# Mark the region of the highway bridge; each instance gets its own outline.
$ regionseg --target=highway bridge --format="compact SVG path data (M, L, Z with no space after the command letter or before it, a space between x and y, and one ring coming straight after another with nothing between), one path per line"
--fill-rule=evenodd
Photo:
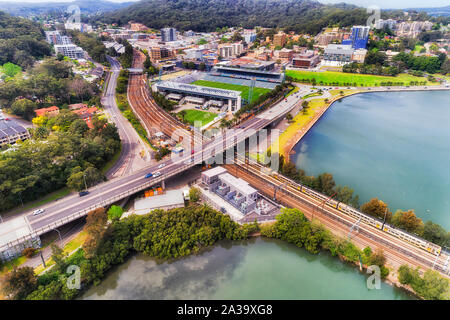
M270 109L240 124L239 129L226 131L222 133L218 133L214 139L202 144L196 143L195 149L191 152L188 147L179 157L160 162L158 165L149 166L127 175L110 180L89 189L89 194L83 197L76 195L69 196L44 207L44 213L35 216L30 212L23 216L11 219L4 223L0 224L0 257L3 252L3 258L10 258L26 246L31 239L37 239L41 235L77 219L85 215L92 210L112 204L124 198L162 182L233 147L237 144L244 141L257 132L282 118L301 102L299 93L286 98ZM154 173L158 171L162 173L159 177L146 179L145 175L150 172ZM159 168L160 164L164 164L164 168Z

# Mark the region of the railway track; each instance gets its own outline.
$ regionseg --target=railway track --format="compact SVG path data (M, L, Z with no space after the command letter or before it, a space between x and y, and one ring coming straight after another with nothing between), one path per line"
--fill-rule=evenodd
M128 91L128 97L131 107L141 120L147 132L150 134L154 131L160 131L171 138L176 133L184 141L191 141L191 149L193 146L193 141L201 145L202 141L191 132L187 130L185 125L173 117L157 105L151 95L144 75L140 74L131 74L129 78ZM133 60L133 68L142 69L145 59L145 55L141 52L135 49Z
M410 265L428 269L433 267L436 257L428 253L370 226L360 225L358 232L353 233L352 239L363 247L370 246L373 248L381 247L384 251L386 257L391 265L398 267L405 263ZM277 194L277 201L288 207L293 207L301 209L309 219L316 218L334 232L346 238L351 227L357 220L352 217L348 216L341 212L328 207L322 208L323 204L319 201L302 193L292 187L286 186L284 189L278 189ZM244 166L252 166L241 162L237 165L225 165L231 172L248 181L249 183L269 197L273 197L276 186L280 185L280 182L270 177L260 173L260 168L253 167L251 172ZM439 258L436 262L435 269L439 271L444 275L442 266L445 259Z

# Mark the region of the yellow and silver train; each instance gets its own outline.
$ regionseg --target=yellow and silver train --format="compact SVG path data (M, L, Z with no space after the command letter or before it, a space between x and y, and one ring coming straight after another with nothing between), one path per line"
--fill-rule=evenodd
M435 244L421 238L416 235L414 235L390 225L380 220L370 216L346 204L330 198L330 197L305 186L297 183L288 178L276 173L272 173L271 176L283 183L285 183L291 187L311 197L324 202L328 206L338 210L356 219L360 219L364 223L370 225L379 229L402 240L409 242L419 248L435 255L439 255L441 251L441 247Z

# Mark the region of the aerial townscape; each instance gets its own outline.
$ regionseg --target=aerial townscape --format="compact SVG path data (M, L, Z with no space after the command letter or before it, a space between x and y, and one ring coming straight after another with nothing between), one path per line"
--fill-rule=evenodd
M0 299L12 300L221 300L220 310L180 303L175 315L206 317L247 314L276 316L276 300L450 300L450 6L444 1L400 1L390 4L378 1L252 0L198 0L64 1L50 0L16 1L0 0ZM229 301L262 300L257 307L249 305L237 309Z

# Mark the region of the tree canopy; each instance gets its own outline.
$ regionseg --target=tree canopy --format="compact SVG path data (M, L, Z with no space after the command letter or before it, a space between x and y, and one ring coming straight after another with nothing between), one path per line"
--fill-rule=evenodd
M32 66L37 59L41 59L42 57L51 55L51 46L44 40L44 33L40 25L27 19L17 17L13 17L1 11L0 12L0 65L10 62L25 68Z

